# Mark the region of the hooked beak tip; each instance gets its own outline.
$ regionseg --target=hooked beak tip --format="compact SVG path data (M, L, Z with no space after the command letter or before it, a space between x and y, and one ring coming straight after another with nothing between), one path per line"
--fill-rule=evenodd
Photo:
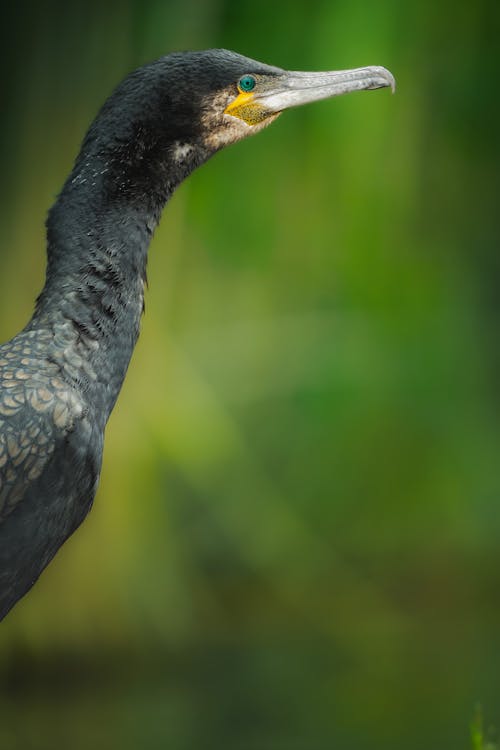
M395 78L391 72L387 69L381 66L380 71L385 81L385 82L382 86L390 87L392 95L396 90L396 82Z

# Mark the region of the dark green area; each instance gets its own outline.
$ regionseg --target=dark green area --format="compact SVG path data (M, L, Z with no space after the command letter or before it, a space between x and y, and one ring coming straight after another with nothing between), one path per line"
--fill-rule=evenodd
M150 748L272 750L457 750L470 748L469 723L478 699L491 723L500 725L500 499L499 194L498 4L493 2L293 1L272 6L262 0L121 1L105 3L20 3L0 16L2 79L0 218L0 339L7 339L25 324L44 277L44 218L68 171L87 126L111 88L132 68L171 50L223 46L289 69L331 69L379 63L393 70L399 90L362 93L287 113L266 132L218 155L179 189L168 207L151 249L144 330L108 432L102 481L93 512L28 595L0 626L0 747L15 750Z

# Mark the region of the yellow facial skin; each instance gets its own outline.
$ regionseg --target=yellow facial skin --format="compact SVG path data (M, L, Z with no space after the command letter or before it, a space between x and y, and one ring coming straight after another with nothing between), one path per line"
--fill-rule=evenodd
M236 99L229 104L225 110L225 114L237 117L250 126L258 124L269 117L273 114L260 105L256 100L253 92L242 92L241 90Z

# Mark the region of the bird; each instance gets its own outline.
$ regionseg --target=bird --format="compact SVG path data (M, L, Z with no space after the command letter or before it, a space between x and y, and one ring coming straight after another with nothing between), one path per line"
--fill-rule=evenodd
M148 247L165 205L180 182L218 151L265 128L288 108L350 92L396 86L393 75L385 68L378 66L323 72L289 71L262 63L225 49L172 53L130 72L104 103L83 140L79 154L46 220L47 261L45 282L26 328L0 347L0 621L31 588L61 546L83 521L92 505L100 478L105 427L120 391L138 335L144 307Z

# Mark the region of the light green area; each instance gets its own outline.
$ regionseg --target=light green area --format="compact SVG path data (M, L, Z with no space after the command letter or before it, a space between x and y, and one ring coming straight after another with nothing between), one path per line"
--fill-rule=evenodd
M57 747L282 750L457 750L468 747L468 719L478 698L492 724L500 723L500 488L499 311L498 8L493 2L291 1L273 6L263 0L82 2L62 3L23 3L0 18L5 92L0 120L1 200L0 340L7 339L25 324L43 280L45 215L68 172L86 128L110 89L132 68L171 50L223 46L289 69L330 69L375 64L388 66L397 77L398 91L365 92L287 113L267 131L216 156L180 188L167 208L151 249L143 333L107 434L102 480L93 512L29 594L0 626L0 747L42 750ZM491 748L478 728L473 750Z
M484 724L481 706L477 707L470 729L472 745L473 750L498 750L498 746L496 742L487 737L488 734L492 734L496 731L492 728L486 733L484 729Z

